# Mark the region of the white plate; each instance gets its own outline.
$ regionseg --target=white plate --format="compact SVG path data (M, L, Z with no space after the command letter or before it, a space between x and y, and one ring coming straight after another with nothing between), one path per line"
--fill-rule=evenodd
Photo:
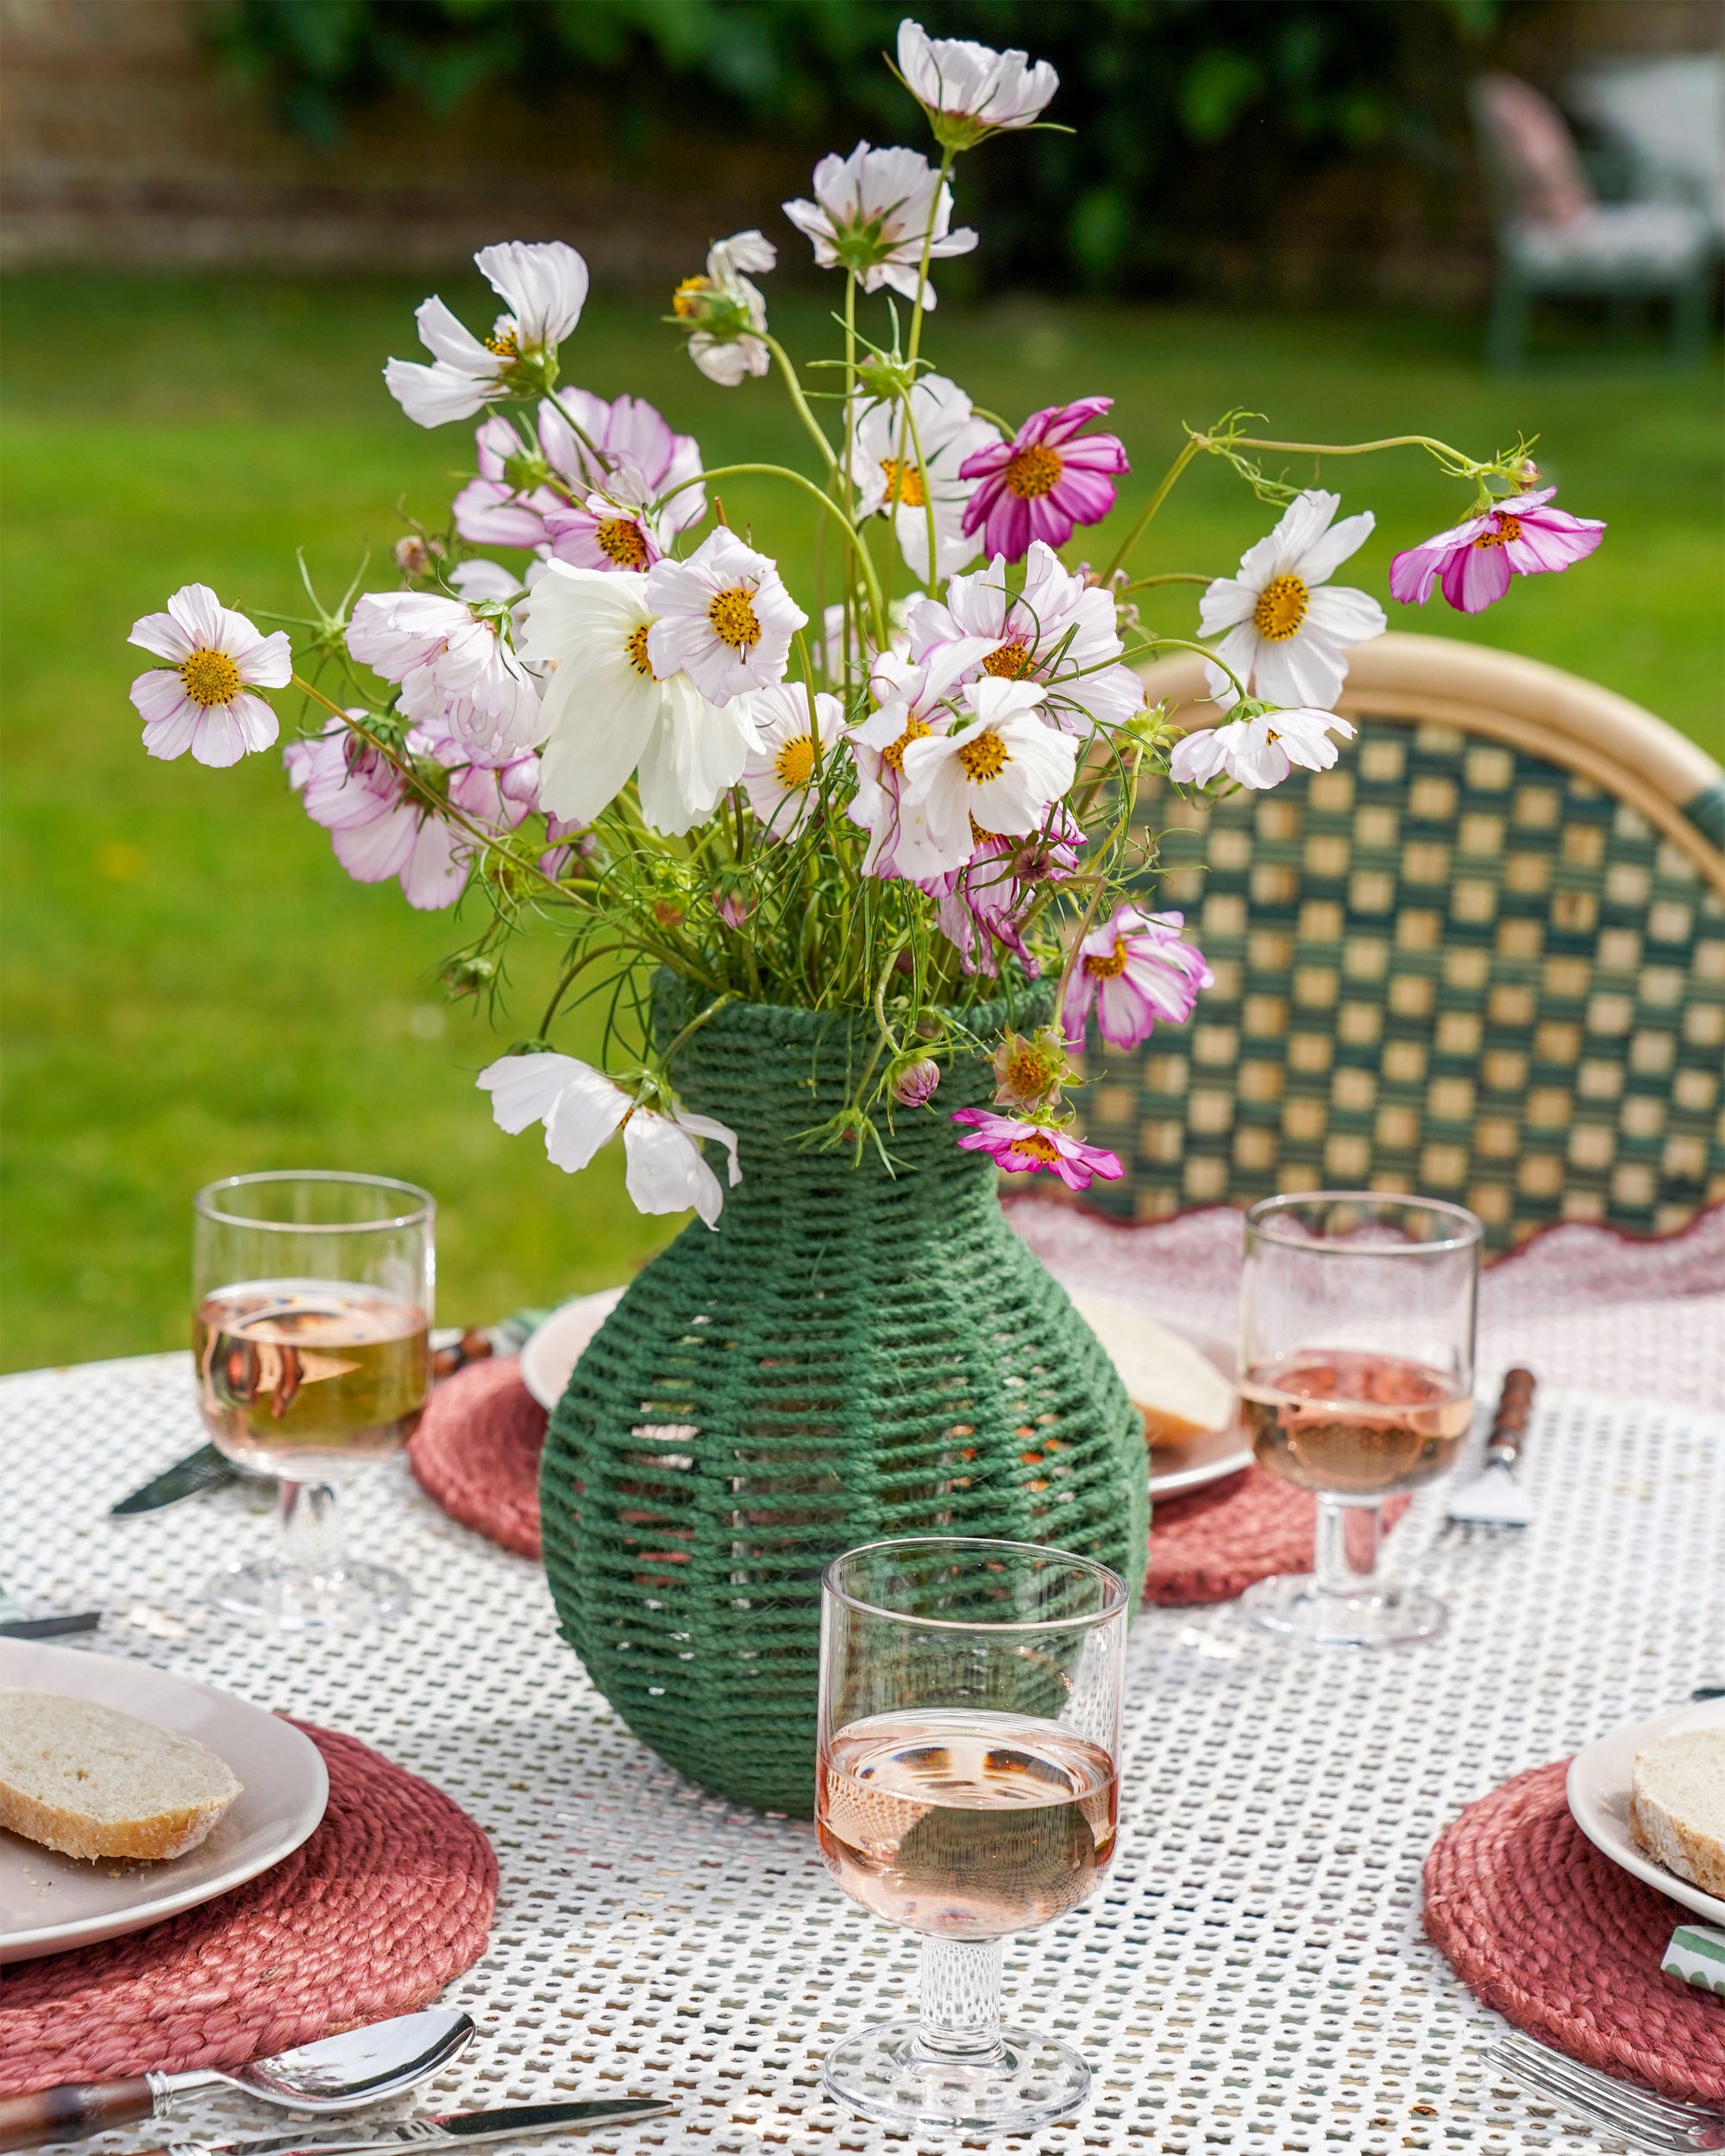
M1725 1727L1725 1701L1710 1701L1676 1708L1643 1722L1614 1731L1585 1747L1571 1761L1566 1780L1566 1795L1571 1814L1589 1839L1613 1861L1659 1891L1717 1924L1725 1925L1725 1902L1653 1861L1631 1838L1628 1818L1635 1755L1661 1738L1690 1729Z
M624 1292L619 1287L576 1299L557 1308L528 1338L519 1355L521 1379L532 1397L549 1411L555 1407L582 1352ZM1169 1496L1221 1479L1251 1463L1252 1455L1237 1427L1203 1435L1185 1445L1155 1448L1151 1453L1151 1495ZM1208 1353L1211 1344L1200 1342Z
M0 1830L0 1965L117 1937L161 1921L239 1886L287 1856L310 1836L324 1815L329 1781L322 1756L309 1739L277 1716L209 1686L130 1660L44 1644L0 1639L0 1689L39 1689L99 1702L198 1739L227 1762L243 1786L242 1792L201 1846L170 1860L74 1859Z
M520 1376L524 1385L536 1401L549 1411L555 1408L580 1357L603 1322L621 1299L624 1290L620 1286L575 1299L558 1307L530 1335L520 1353Z

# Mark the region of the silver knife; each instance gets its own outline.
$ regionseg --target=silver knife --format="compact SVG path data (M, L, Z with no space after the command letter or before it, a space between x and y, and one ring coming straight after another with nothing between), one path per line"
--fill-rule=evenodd
M110 1507L109 1518L130 1518L158 1511L223 1486L240 1476L243 1471L210 1444L204 1444Z
M172 2142L164 2149L142 2152L141 2156L373 2156L405 2147L427 2148L518 2139L560 2128L577 2129L608 2122L635 2121L667 2115L675 2107L663 2099L618 2098L580 2101L415 2118L388 2128L374 2128L356 2138L349 2130L254 2140L214 2147L191 2142Z

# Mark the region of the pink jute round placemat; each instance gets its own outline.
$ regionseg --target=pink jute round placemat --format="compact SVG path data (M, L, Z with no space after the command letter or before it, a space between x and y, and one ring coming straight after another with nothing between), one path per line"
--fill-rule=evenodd
M435 1388L408 1450L411 1471L434 1501L455 1519L513 1551L536 1560L541 1554L537 1472L549 1417L520 1381L518 1357L474 1363Z
M1662 1972L1659 1964L1673 1929L1688 1913L1613 1863L1584 1837L1568 1810L1565 1794L1566 1760L1527 1771L1470 1806L1439 1837L1426 1861L1424 1927L1469 1988L1518 2028L1584 2064L1636 2081L1680 2101L1716 2103L1725 2099L1725 2011L1702 1991Z
M1145 1600L1165 1606L1195 1606L1233 1599L1260 1580L1279 1573L1310 1571L1314 1562L1316 1498L1255 1464L1209 1485L1154 1502ZM1397 1497L1383 1505L1381 1518L1386 1532L1402 1514L1408 1501Z
M536 1560L541 1553L537 1476L548 1416L522 1385L516 1357L471 1364L436 1388L408 1451L413 1473L430 1495L451 1516L511 1550ZM1278 1572L1309 1570L1313 1559L1315 1499L1253 1466L1208 1487L1155 1502L1145 1598L1159 1604L1189 1606L1231 1600L1258 1580ZM1383 1508L1386 1527L1400 1516L1407 1501L1394 1500Z
M320 1826L300 1848L251 1882L193 1910L125 1937L17 1965L7 1971L0 2015L0 2096L60 2083L160 2071L227 2068L335 2032L423 2007L483 1952L498 1891L498 1863L484 1831L442 1792L352 1739L298 1723L323 1754L330 1781L328 1808Z

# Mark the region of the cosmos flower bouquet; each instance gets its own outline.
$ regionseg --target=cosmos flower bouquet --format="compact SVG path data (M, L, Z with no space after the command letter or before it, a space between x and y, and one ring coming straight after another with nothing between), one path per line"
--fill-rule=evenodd
M1129 451L1107 424L1111 398L1088 392L1017 423L980 407L923 352L936 302L931 268L979 243L952 219L957 163L999 133L1042 125L1058 82L1047 64L928 34L906 21L894 70L927 116L938 155L867 145L825 159L784 216L843 284L836 353L800 367L771 332L761 285L778 252L756 229L721 240L673 296L668 320L703 374L731 388L775 375L806 442L805 469L752 461L706 468L699 444L637 397L603 398L566 379L589 283L582 256L564 242L491 246L475 258L505 309L480 336L433 297L416 317L430 363L391 359L385 380L409 418L427 429L477 420L474 472L438 525L414 524L394 548L398 584L314 607L291 648L193 585L132 632L162 662L133 686L148 753L228 765L279 738L268 690L298 692L302 730L285 752L290 782L351 876L398 881L411 906L461 908L467 935L444 972L453 993L498 997L509 939L535 929L562 938L565 962L536 1027L480 1075L505 1130L543 1125L549 1158L573 1171L621 1127L637 1205L718 1220L724 1196L703 1142L734 1181L748 1169L727 1126L680 1103L675 1059L687 1035L737 998L844 1014L869 1030L848 1101L806 1139L889 1154L895 1118L939 1112L941 1073L955 1056L994 1056L994 1106L957 1112L954 1143L1082 1188L1120 1164L1075 1134L1070 1056L1092 1028L1120 1049L1187 1017L1210 976L1179 915L1153 904L1154 843L1134 811L1147 773L1189 788L1262 788L1334 762L1352 727L1335 711L1352 647L1385 627L1377 599L1333 580L1374 526L1332 492L1284 482L1264 461L1419 448L1473 495L1462 522L1395 558L1392 595L1478 611L1521 576L1564 569L1596 547L1603 527L1556 509L1522 442L1484 460L1418 434L1370 443L1314 444L1258 438L1239 411L1187 436L1104 567L1068 563L1062 550L1113 510ZM1222 458L1280 518L1230 577L1133 573L1138 546L1189 464ZM819 569L800 600L774 561L726 523L718 486L743 475L775 480L808 507ZM1191 648L1204 651L1215 723L1182 735L1147 699L1138 662ZM626 1044L605 1073L558 1050L559 1022L589 995L609 1000L607 1042ZM1042 978L1053 1023L990 1036L969 1014ZM659 968L691 985L696 1014L673 1038L654 1037L648 991ZM1196 638L1163 632L1148 612L1202 586Z

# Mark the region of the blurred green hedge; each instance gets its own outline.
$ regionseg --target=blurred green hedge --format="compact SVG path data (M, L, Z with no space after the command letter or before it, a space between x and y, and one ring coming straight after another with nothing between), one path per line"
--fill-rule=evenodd
M1559 0L933 0L918 14L931 32L1025 48L1057 66L1063 86L1049 116L1077 132L1037 131L966 171L966 214L988 216L991 278L1002 284L1159 291L1205 283L1194 261L1205 248L1284 231L1315 183L1352 160L1368 175L1393 168L1438 200L1471 173L1463 97L1467 78L1487 61L1509 22L1525 34ZM352 149L357 115L380 93L405 91L434 113L448 113L480 89L579 86L601 101L607 127L624 152L662 146L699 115L700 126L845 149L856 134L920 141L910 99L880 63L906 8L897 0L224 0L210 16L210 34L230 64L267 88L284 122L312 142Z

